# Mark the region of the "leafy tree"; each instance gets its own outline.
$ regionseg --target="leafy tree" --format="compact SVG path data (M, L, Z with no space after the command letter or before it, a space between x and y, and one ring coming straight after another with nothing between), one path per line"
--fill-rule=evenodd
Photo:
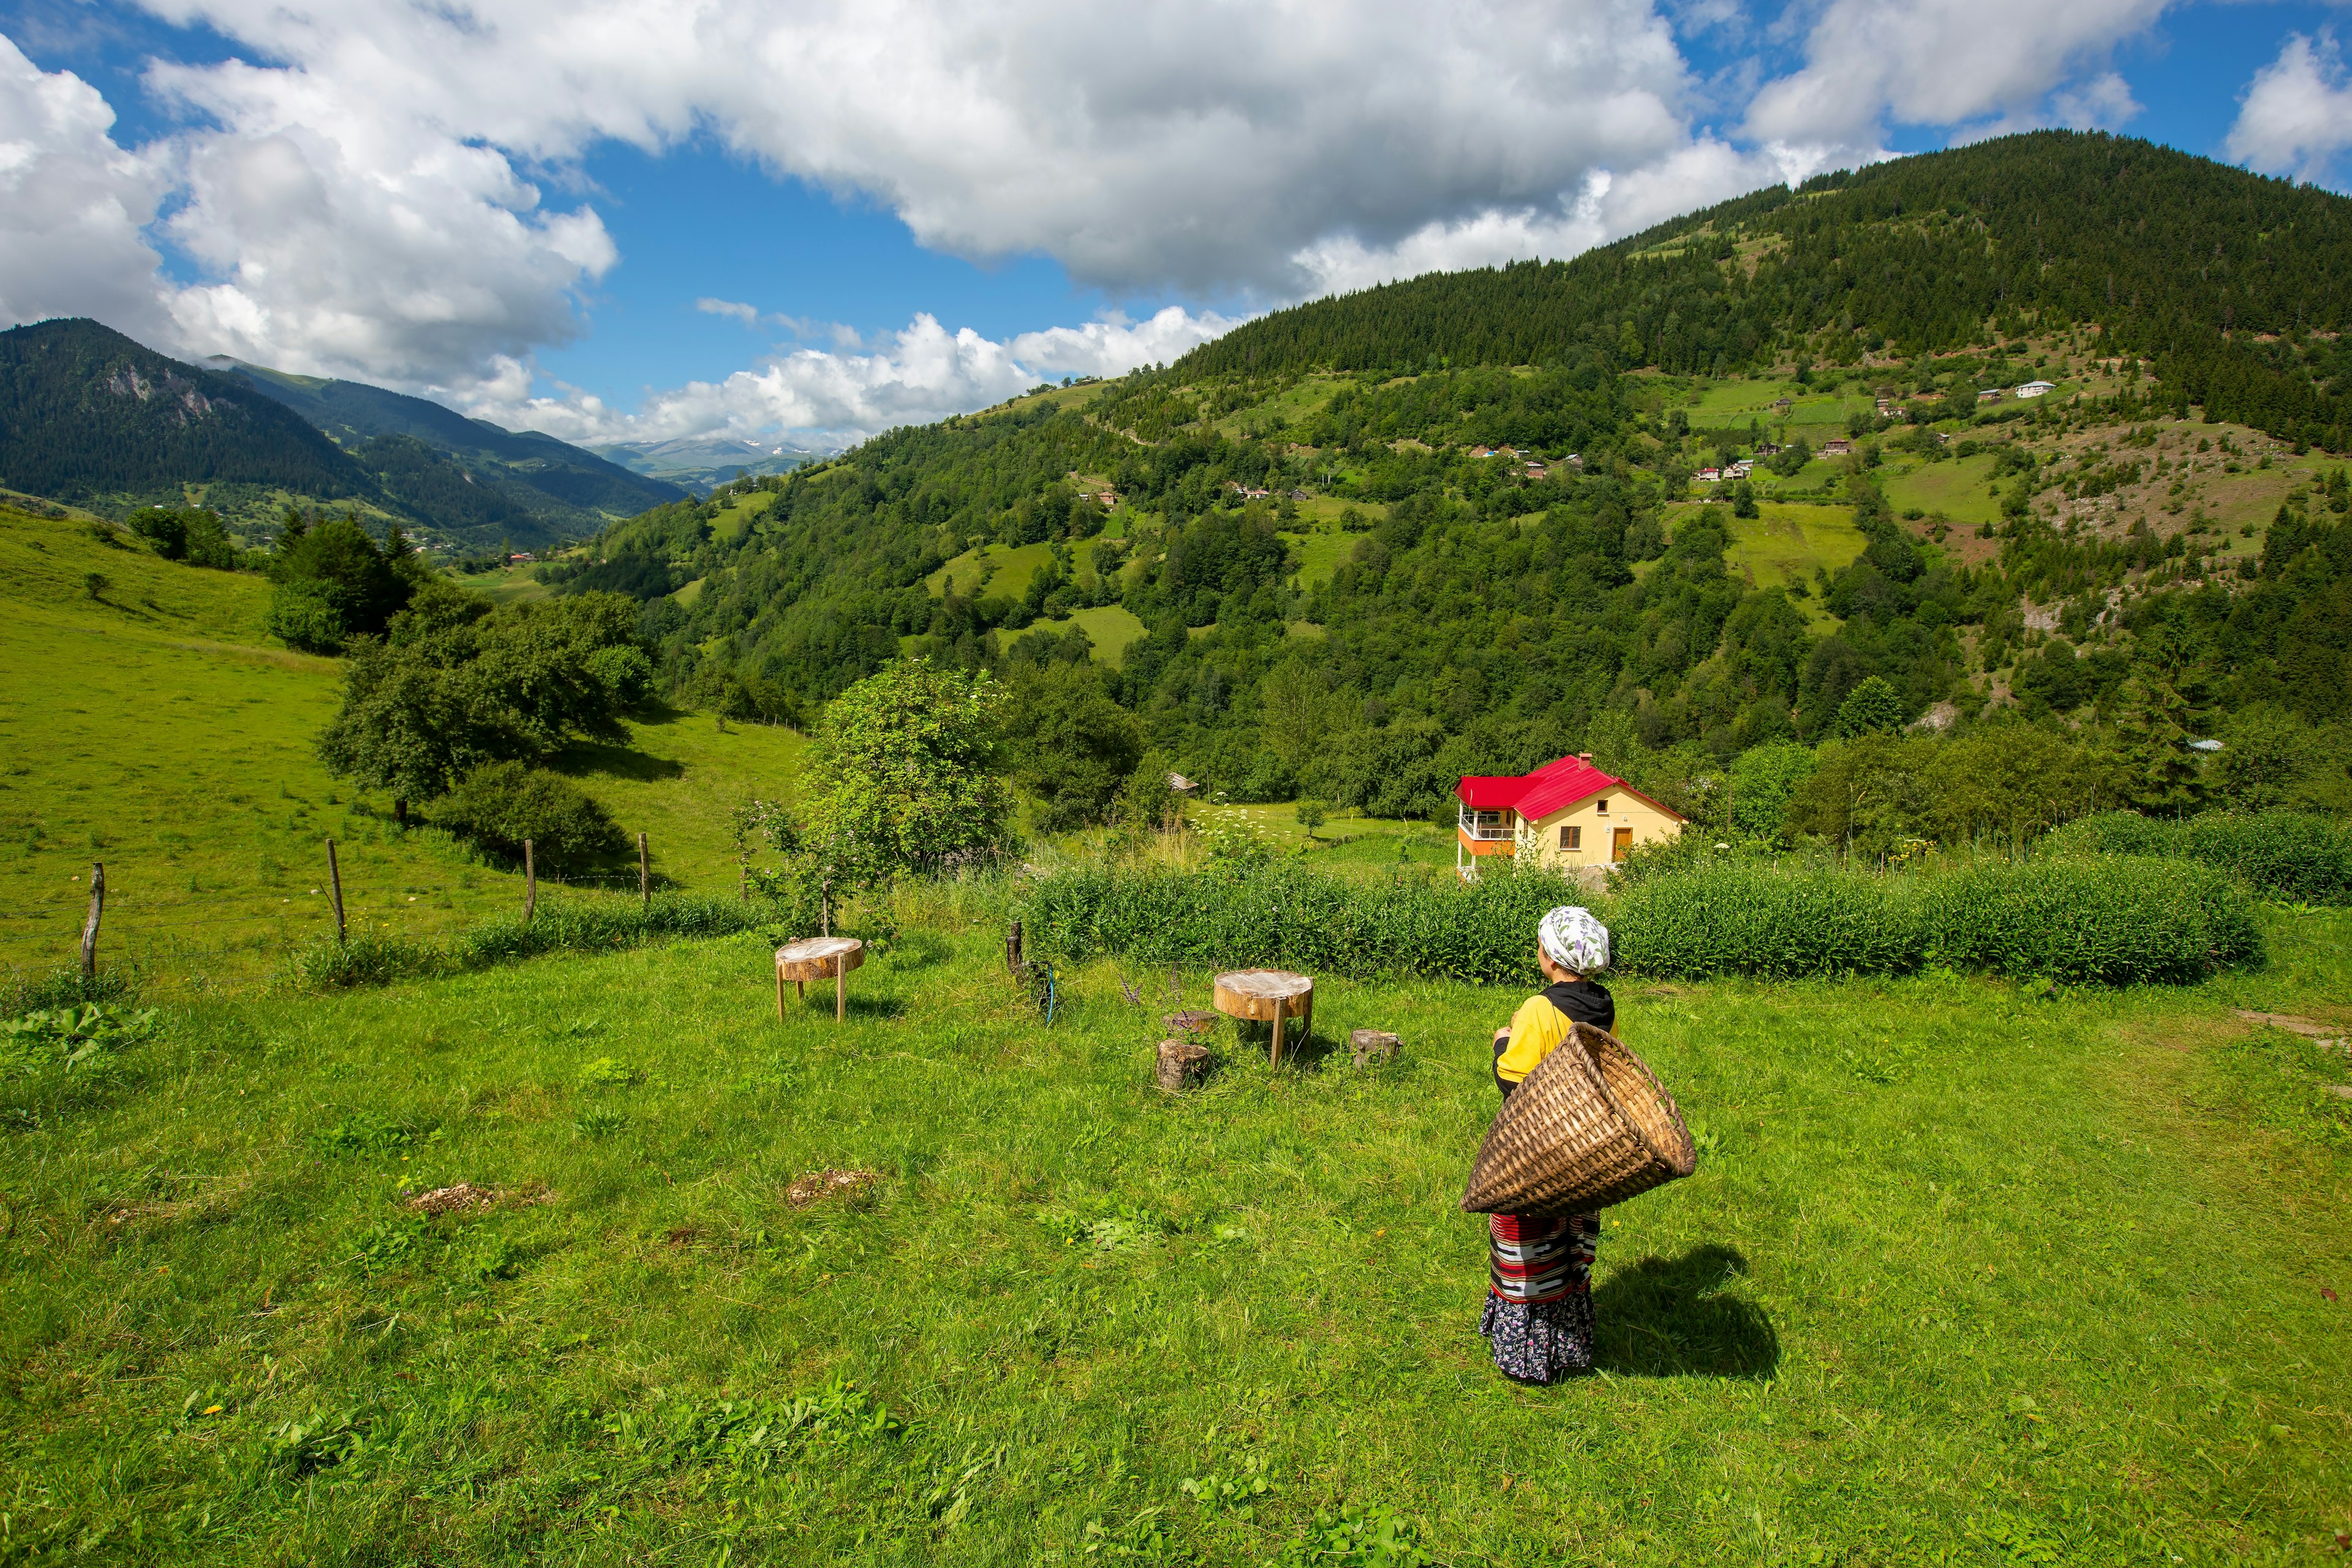
M1837 708L1836 732L1843 737L1900 731L1909 718L1903 701L1891 684L1875 674L1858 683Z
M445 582L421 585L382 637L353 639L341 709L319 739L319 752L330 773L393 795L402 820L409 802L435 800L477 767L491 762L541 762L576 737L613 735L630 672L643 672L615 650L635 650L635 605L621 595L598 594L497 607Z
M394 796L395 821L405 822L410 803L435 799L472 769L510 754L518 742L496 711L484 711L479 690L418 645L397 646L367 637L352 644L341 708L318 737L317 751L330 773Z
M1006 730L1019 760L1016 780L1042 803L1034 821L1042 831L1059 831L1108 820L1118 794L1134 770L1143 749L1139 727L1133 716L1112 700L1092 666L1056 663L1019 685L1007 709Z
M828 708L807 762L808 825L803 837L814 870L835 891L879 880L904 871L937 868L956 855L998 847L1004 839L1011 806L1010 792L999 770L998 722L1004 689L986 673L939 669L922 658L900 660L844 691Z
M1296 819L1312 839L1317 830L1327 819L1327 807L1323 802L1311 796L1302 796L1294 807Z
M163 558L221 570L235 568L236 549L222 526L218 514L207 509L150 507L133 511L128 521L132 531L147 540Z
M310 605L322 603L331 613L336 639L381 634L408 601L426 574L396 525L380 549L352 514L313 522L290 508L268 571L278 589L273 595L307 603L269 613L273 630L282 623L315 637L329 623ZM313 642L314 651L331 651L334 644Z
M1818 757L1811 748L1786 742L1754 747L1741 753L1728 771L1729 827L1738 837L1780 841L1789 834L1788 814L1791 799L1818 766Z

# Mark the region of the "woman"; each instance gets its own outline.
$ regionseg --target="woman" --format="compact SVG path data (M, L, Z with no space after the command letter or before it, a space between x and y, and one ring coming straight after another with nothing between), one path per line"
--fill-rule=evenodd
M1601 1228L1598 1215L1539 1217L1490 1215L1490 1288L1479 1327L1491 1342L1497 1369L1516 1379L1542 1384L1591 1367L1593 1324L1589 1290L1591 1272ZM1584 908L1564 906L1551 910L1538 924L1538 961L1548 988L1527 1001L1494 1038L1496 1082L1506 1099L1580 1021L1613 1033L1615 1009L1609 991L1587 977L1608 967L1610 937L1605 927Z

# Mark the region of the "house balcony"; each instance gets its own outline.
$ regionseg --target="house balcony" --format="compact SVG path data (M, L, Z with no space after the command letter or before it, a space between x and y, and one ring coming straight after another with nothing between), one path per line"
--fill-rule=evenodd
M1462 850L1474 857L1516 854L1517 813L1507 811L1474 811L1464 805L1458 809L1457 821L1458 846Z

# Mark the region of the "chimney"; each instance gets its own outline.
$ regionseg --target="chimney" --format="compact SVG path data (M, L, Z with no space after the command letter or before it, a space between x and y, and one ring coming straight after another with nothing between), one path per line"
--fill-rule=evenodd
M1578 752L1578 761L1590 765L1592 762L1592 753L1589 752Z

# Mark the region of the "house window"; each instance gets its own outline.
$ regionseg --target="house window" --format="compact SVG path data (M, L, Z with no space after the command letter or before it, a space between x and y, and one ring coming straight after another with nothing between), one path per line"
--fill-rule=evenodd
M1563 825L1559 830L1559 849L1572 851L1580 849L1580 826Z
M1597 800L1596 805L1597 813L1604 816L1608 813L1610 803L1608 797L1601 797Z

